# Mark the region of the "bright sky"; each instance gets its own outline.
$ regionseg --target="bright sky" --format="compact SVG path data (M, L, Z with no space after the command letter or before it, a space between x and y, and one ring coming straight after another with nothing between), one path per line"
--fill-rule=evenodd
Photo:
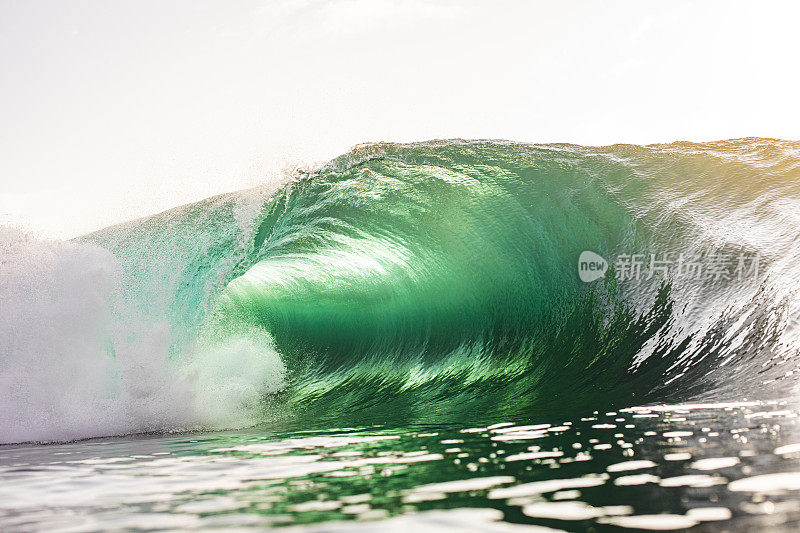
M800 139L799 2L569 1L426 1L420 0L262 1L0 1L0 223L15 223L47 236L67 237L213 195L260 184L276 169L298 161L325 161L364 141L421 141L434 138L499 138L535 142L564 141L587 144L636 143L760 136Z

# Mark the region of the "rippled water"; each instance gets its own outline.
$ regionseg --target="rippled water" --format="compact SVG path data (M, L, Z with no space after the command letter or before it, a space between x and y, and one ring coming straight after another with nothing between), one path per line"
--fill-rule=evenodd
M7 530L85 531L127 528L148 529L306 527L312 530L472 530L505 531L521 524L568 530L617 528L727 530L763 529L794 530L800 523L800 433L797 407L778 402L681 405L626 409L618 412L588 413L580 418L506 421L479 427L344 428L310 431L283 430L113 438L58 445L16 445L0 447L0 528Z
M26 531L295 527L315 529L434 530L611 529L794 530L800 526L800 435L794 398L800 386L800 267L800 142L752 138L698 144L592 147L453 140L424 143L363 145L319 168L299 171L281 183L217 197L67 242L43 242L14 230L0 230L0 443L74 441L70 444L0 446L0 529ZM587 251L604 264L605 277L586 284L580 274ZM637 256L647 274L625 268Z

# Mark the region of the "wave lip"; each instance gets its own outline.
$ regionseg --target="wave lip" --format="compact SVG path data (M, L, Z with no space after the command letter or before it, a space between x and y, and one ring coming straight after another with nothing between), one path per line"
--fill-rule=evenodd
M792 389L797 372L799 256L800 144L788 141L742 139L709 143L596 147L454 140L425 143L362 145L325 166L287 176L284 183L218 197L63 243L37 241L7 228L1 234L6 260L0 263L0 362L1 441L56 440L122 433L249 425L289 414L310 423L442 421L676 401L778 397ZM678 275L633 280L619 275L617 257L649 254L707 258L713 255L760 257L763 265L752 277L696 278ZM581 257L589 250L596 268L591 280L581 280Z
M799 269L783 260L799 252L797 227L786 230L787 199L797 198L797 143L746 139L713 143L589 148L566 145L529 146L510 143L451 141L405 145L366 145L291 184L262 219L257 263L230 283L219 299L226 311L270 330L290 369L301 368L294 378L298 409L324 413L355 413L378 398L414 419L436 406L436 417L467 404L486 412L523 413L538 409L674 400L700 395L731 396L776 394L790 386L778 364L795 359L796 330L791 327L793 284ZM747 279L735 278L733 265L709 279L678 274L650 280L619 277L612 259L628 254L637 257L762 257L764 269ZM591 286L581 283L576 261L589 249L602 270L606 281Z

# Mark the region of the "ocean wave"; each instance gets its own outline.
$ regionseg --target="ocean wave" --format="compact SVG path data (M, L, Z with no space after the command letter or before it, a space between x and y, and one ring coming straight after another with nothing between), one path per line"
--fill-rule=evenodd
M5 263L0 378L16 386L3 388L2 441L77 438L118 432L157 431L208 425L234 427L287 416L307 424L439 422L626 406L699 398L710 400L780 397L795 386L798 346L797 259L800 255L800 143L765 139L743 139L710 143L597 147L452 140L425 143L363 145L324 166L287 175L285 183L226 195L105 230L70 243L38 243L15 236ZM587 284L578 276L578 259L585 250L607 260L607 273ZM119 403L117 410L80 401L63 402L70 388ZM42 399L31 402L22 384L31 384ZM695 271L674 271L677 260L691 262ZM626 259L640 258L638 269L624 272ZM18 259L45 249L49 258ZM140 377L126 378L129 368L145 369ZM670 265L651 276L656 259ZM43 379L37 374L64 375L69 379ZM97 423L81 424L80 412ZM89 415L103 411L106 422Z

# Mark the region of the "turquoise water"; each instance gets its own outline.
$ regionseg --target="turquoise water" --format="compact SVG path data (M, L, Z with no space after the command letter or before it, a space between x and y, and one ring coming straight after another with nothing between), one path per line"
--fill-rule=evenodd
M388 528L509 529L516 523L571 530L597 527L744 529L771 526L791 529L797 518L796 388L800 238L800 143L765 139L742 139L715 143L596 147L457 140L406 145L366 144L319 168L297 171L280 182L199 202L65 243L40 242L9 230L4 233L7 321L2 341L2 431L3 525L19 529L75 529L293 526L347 521L339 527ZM591 250L608 264L604 275L588 284L579 279L579 256ZM11 444L92 439L68 444Z

